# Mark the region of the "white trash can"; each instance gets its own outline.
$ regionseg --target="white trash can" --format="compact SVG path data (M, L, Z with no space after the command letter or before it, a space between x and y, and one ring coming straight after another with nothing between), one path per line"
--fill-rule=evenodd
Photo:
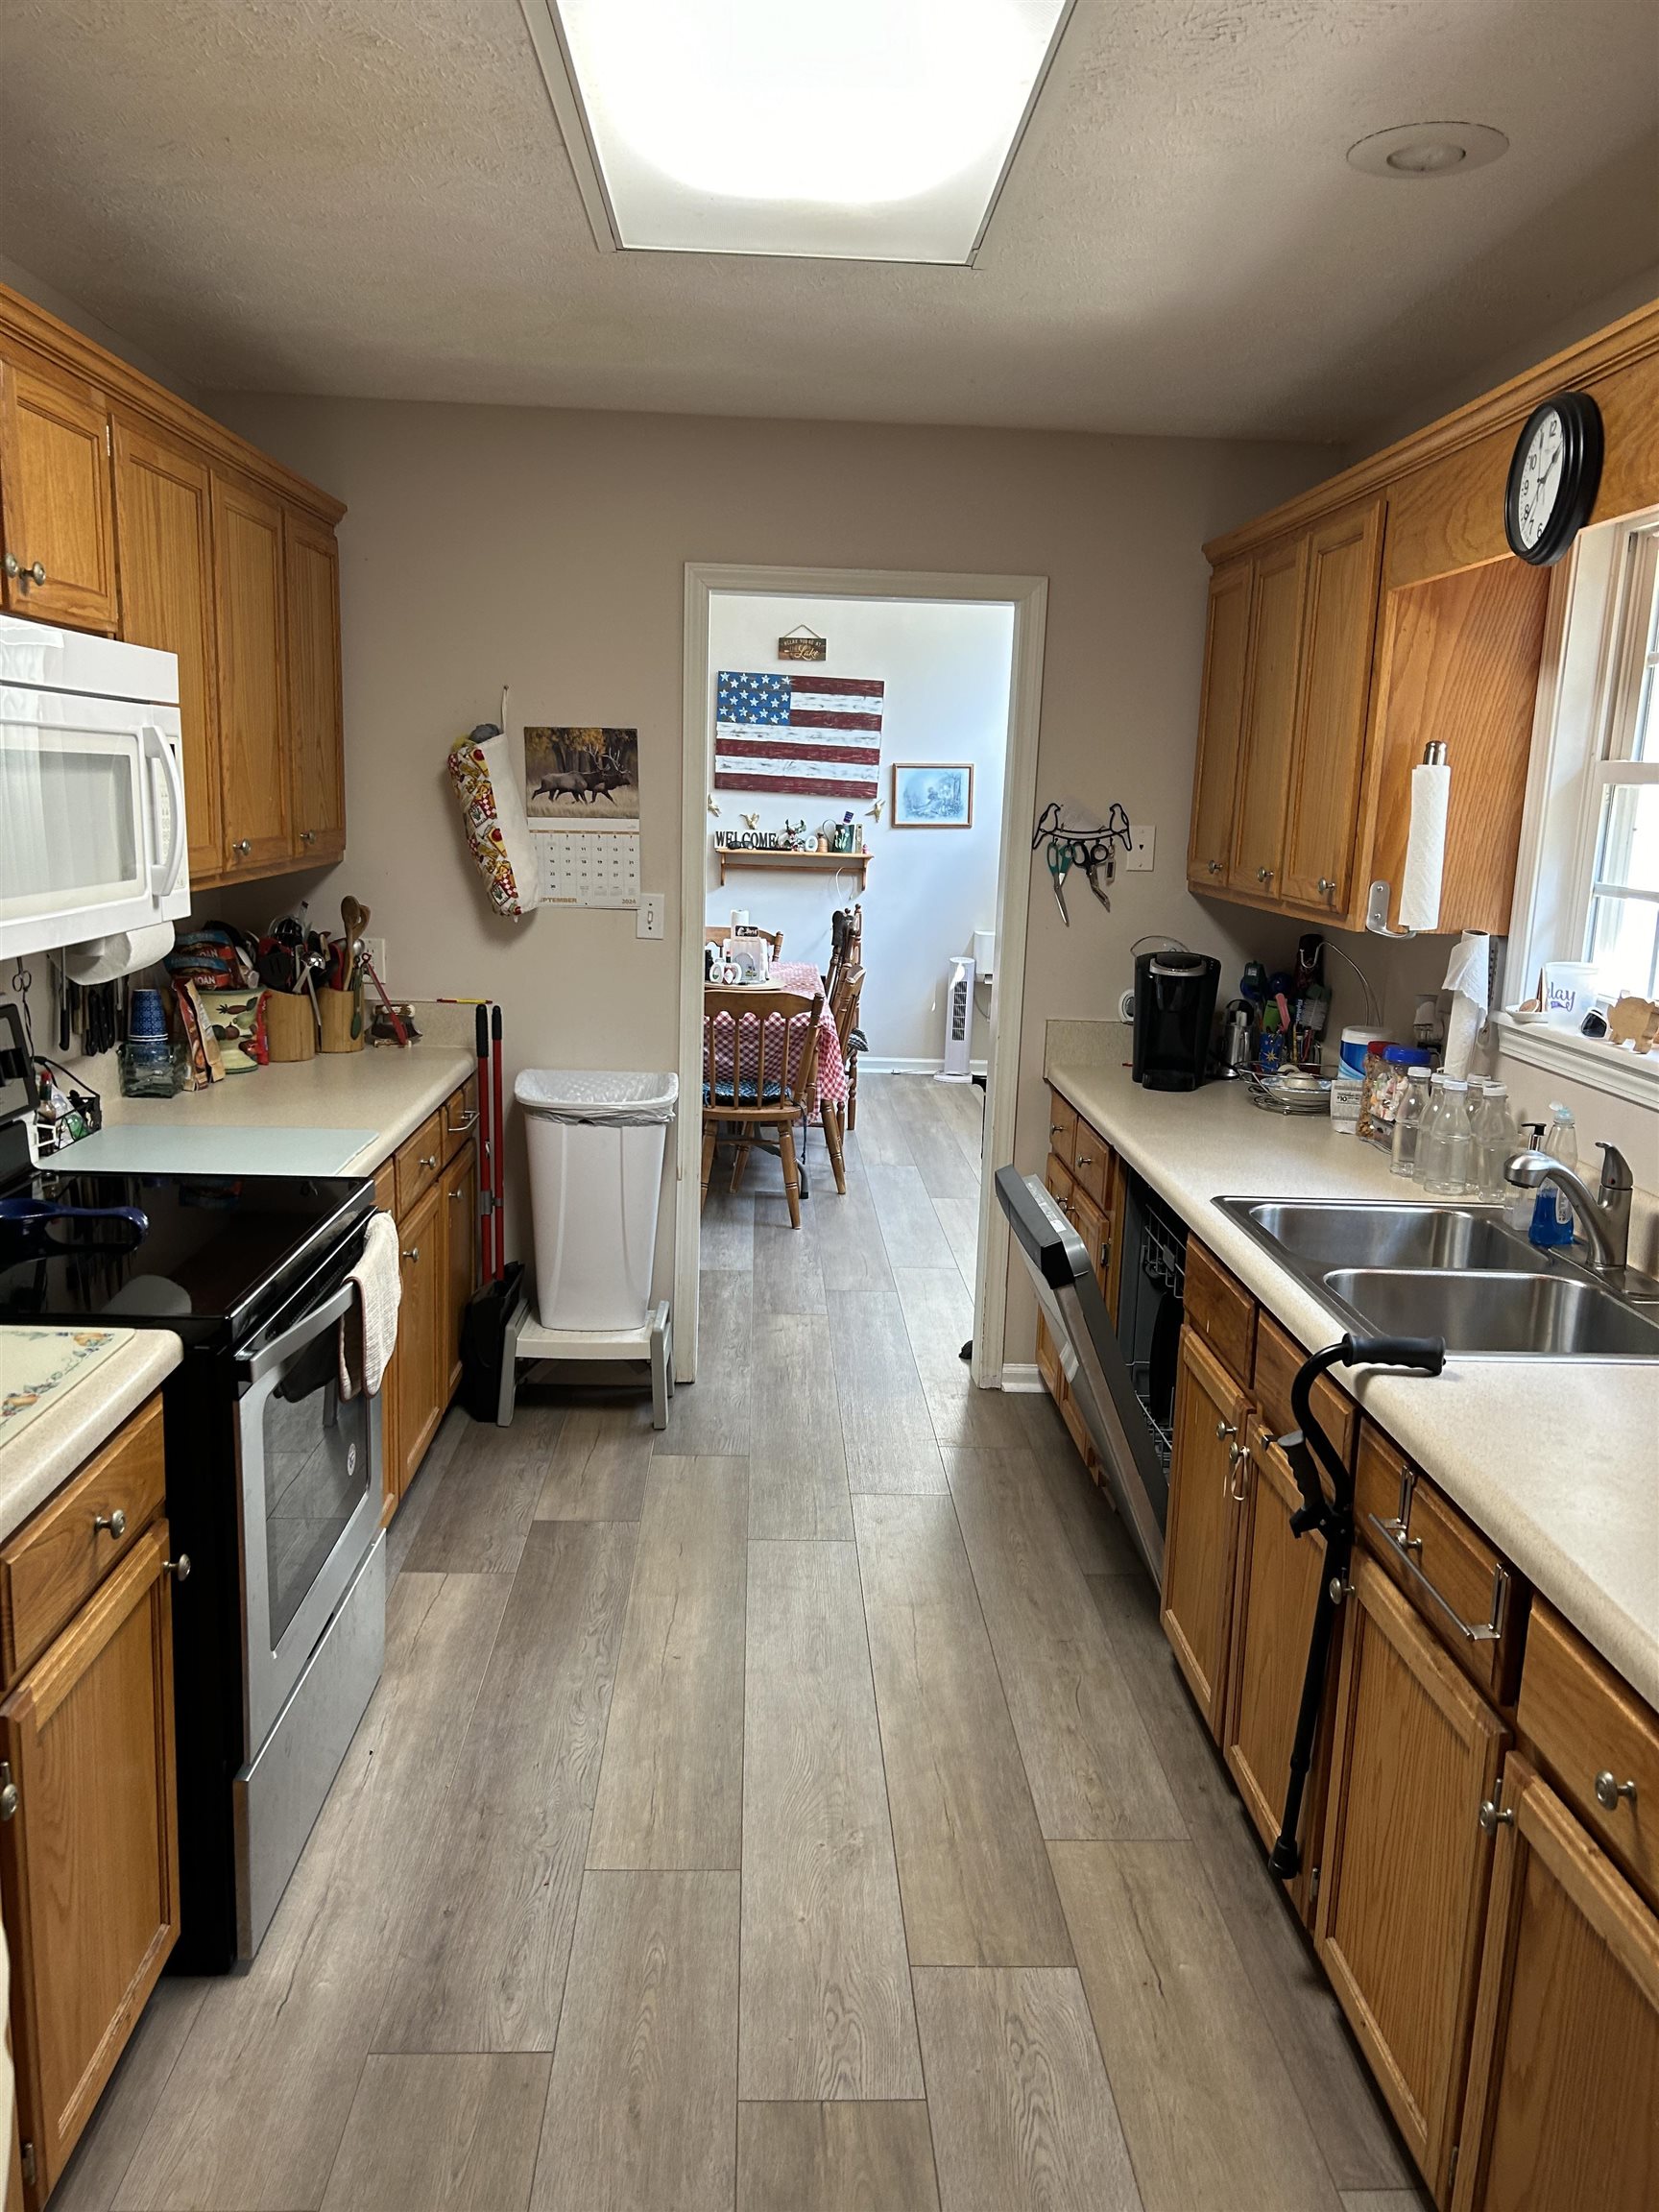
M525 1070L516 1078L515 1098L526 1115L539 1316L542 1328L591 1331L639 1328L648 1312L666 1134L676 1111L678 1079L675 1073Z

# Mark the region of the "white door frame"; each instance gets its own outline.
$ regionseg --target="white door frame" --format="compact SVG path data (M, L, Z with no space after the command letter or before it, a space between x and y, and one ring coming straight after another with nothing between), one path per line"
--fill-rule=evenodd
M1029 838L1035 808L1047 579L1034 576L754 566L688 562L685 578L680 1064L675 1236L675 1376L690 1382L696 1372L700 1248L702 968L709 792L711 788L709 640L710 599L718 593L1001 603L1014 607L1008 740L998 865L996 973L993 979L986 1137L977 1241L972 1375L980 1387L1001 1386L1009 1241L1006 1222L994 1199L993 1170L1012 1159L1017 1104L1029 887Z

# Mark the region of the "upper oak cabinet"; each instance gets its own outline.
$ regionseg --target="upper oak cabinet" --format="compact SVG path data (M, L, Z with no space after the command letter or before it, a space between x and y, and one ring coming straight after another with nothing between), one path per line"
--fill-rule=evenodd
M291 833L295 858L318 862L339 858L345 852L344 781L338 557L334 532L291 506L284 516L284 550L286 586Z
M341 504L18 296L0 286L0 604L9 612L168 650L178 656L191 879L196 888L341 858L346 851L337 549L334 539Z
M0 517L4 523L3 601L7 611L79 628L113 633L118 625L116 567L111 508L108 407L99 388L21 351L0 350Z
M223 867L222 814L209 469L205 461L183 442L118 412L113 426L117 545L122 582L122 635L132 642L173 651L178 657L191 879L215 876Z
M1648 307L1204 547L1213 568L1188 872L1192 890L1349 929L1362 928L1375 883L1387 926L1397 926L1412 769L1432 738L1447 740L1452 776L1438 933L1507 931L1530 754L1551 574L1510 554L1503 526L1504 486L1516 437L1535 405L1566 388L1587 392L1602 411L1607 450L1592 523L1650 506L1659 477L1659 307Z

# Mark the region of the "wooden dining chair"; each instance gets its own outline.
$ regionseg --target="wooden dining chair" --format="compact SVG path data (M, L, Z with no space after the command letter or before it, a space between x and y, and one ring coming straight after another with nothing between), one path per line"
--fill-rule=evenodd
M856 1028L859 1003L864 976L863 967L843 961L836 970L835 984L830 999L830 1011L849 1085L848 1104L839 1104L820 1095L819 1117L838 1193L846 1194L844 1138L849 1122L848 1111L856 1071L856 1052L851 1043Z
M737 1190L751 1147L771 1152L781 1160L791 1225L799 1228L804 1162L795 1145L798 1130L804 1138L806 1105L815 1088L818 1031L824 1004L823 997L752 987L709 988L705 990L703 1038L703 1129L701 1198L706 1203L718 1141L729 1134L736 1143L732 1188Z
M831 952L829 966L825 973L826 1002L832 1003L836 982L842 968L861 963L862 910L859 902L850 908L834 910L831 917Z
M773 931L752 925L740 926L734 929L730 926L706 925L705 945L723 945L731 938L752 938L767 943L771 960L775 962L781 958L783 936L782 930Z

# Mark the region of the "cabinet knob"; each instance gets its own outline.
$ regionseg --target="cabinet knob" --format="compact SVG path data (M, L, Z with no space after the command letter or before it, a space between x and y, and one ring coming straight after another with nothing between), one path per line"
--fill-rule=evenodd
M4 559L5 574L12 579L21 577L24 582L40 586L46 582L46 572L42 565L37 561L32 565L21 564L14 555L8 552Z
M189 1554L181 1552L177 1559L167 1559L162 1562L163 1569L180 1584L189 1580L192 1571L192 1564Z
M1513 1810L1509 1808L1501 1809L1495 1801L1488 1799L1481 1803L1478 1815L1479 1825L1482 1833L1494 1837L1501 1826L1514 1824L1515 1816Z
M1213 876L1222 873L1223 863L1219 860L1212 857L1207 864L1208 872Z
M302 845L309 846L315 842L316 832L311 830L304 830L300 832L300 840Z
M419 1244L402 1250L401 1255L402 1259L412 1263L419 1263L421 1257L421 1251Z
M234 857L247 858L252 853L252 840L245 837L235 841L231 848Z
M466 1194L462 1188L458 1187L450 1190L448 1195L450 1202L461 1202Z
M20 1803L20 1794L17 1787L12 1776L9 1763L0 1761L0 1822L11 1820L18 1811Z
M1637 1795L1637 1785L1633 1779L1627 1779L1623 1782L1617 1780L1612 1770L1604 1769L1596 1775L1594 1785L1597 1801L1605 1811L1616 1811L1622 1799L1628 1799L1634 1807Z
M1334 897L1337 887L1335 879L1321 877L1317 883L1317 889L1320 895L1328 899Z
M1225 1441L1230 1438L1236 1438L1238 1432L1237 1425L1228 1423L1224 1420L1216 1422L1215 1436L1217 1441Z
M110 1516L96 1515L92 1524L95 1530L108 1530L115 1541L119 1541L124 1537L127 1527L127 1517L123 1509L116 1508Z
M1268 867L1260 867L1257 872L1257 878L1258 881L1265 884L1271 880L1274 871Z
M439 1166L438 1156L418 1156L418 1164L421 1168L434 1169Z

